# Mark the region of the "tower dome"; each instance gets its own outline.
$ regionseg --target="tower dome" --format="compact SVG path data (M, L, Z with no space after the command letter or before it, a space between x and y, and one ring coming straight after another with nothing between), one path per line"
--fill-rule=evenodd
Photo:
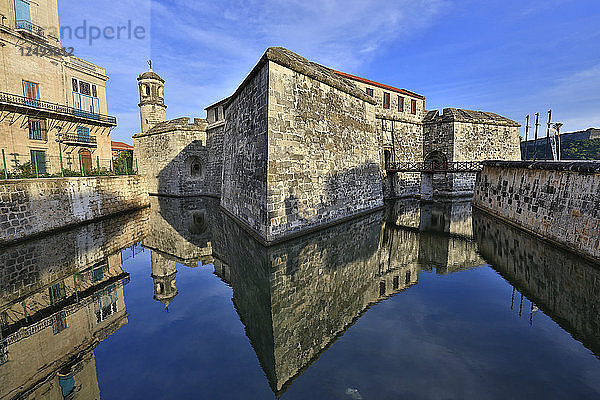
M153 278L154 284L154 299L164 304L167 310L169 305L178 294L176 283L176 276L177 272L176 267L176 263L156 251L152 251L151 255L152 271L151 277Z
M139 88L140 102L138 105L140 107L141 127L142 133L145 133L157 124L166 121L166 107L164 100L164 79L152 70L152 62L150 59L149 64L149 70L139 75L137 79Z

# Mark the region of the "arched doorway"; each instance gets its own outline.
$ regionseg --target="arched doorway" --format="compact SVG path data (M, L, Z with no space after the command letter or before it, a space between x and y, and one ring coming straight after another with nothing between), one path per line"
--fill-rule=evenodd
M391 149L387 148L385 148L384 151L384 165L386 170L388 170L390 169L392 156Z
M446 155L440 151L433 151L426 156L425 161L426 165L426 169L429 169L433 171L444 171L448 169L448 161Z
M79 152L80 162L81 168L83 173L88 173L91 171L92 167L92 159L91 152L87 149L81 149Z

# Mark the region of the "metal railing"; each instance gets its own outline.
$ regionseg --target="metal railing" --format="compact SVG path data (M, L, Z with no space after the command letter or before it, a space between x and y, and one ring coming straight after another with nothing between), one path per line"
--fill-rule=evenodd
M60 104L43 101L38 99L34 99L23 96L2 92L0 92L0 104L1 104L24 108L31 110L37 110L52 113L60 114L80 119L96 121L107 125L116 126L117 122L116 118L117 117L94 113Z
M32 151L27 154L18 153L4 149L0 149L0 186L5 180L16 179L100 176L131 175L136 175L138 171L137 161L130 158L126 159L118 157L110 158L103 158L93 153L97 151L92 146L80 143L66 143L62 142L58 154L50 152L48 149ZM40 147L47 146L40 141ZM77 138L77 133L72 135Z
M81 135L74 133L67 133L61 135L61 143L69 144L84 145L88 145L92 147L97 147L97 143L96 136L92 135Z
M445 173L468 172L478 172L482 170L483 167L480 161L468 161L464 162L450 162L446 163L434 162L391 162L386 165L386 172L410 172L433 173Z
M45 37L45 32L44 28L34 24L31 22L27 20L16 20L16 29L19 30L23 30L31 33L37 36L44 37Z

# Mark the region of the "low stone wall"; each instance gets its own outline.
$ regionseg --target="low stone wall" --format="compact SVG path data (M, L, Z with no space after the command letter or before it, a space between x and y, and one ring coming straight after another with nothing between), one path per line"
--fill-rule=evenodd
M13 180L0 184L0 246L35 235L124 212L148 206L149 202L145 178L138 176L113 176L111 177L87 177Z
M595 260L600 260L600 204L598 197L600 190L600 162L531 162L487 161L477 180L474 197L474 206L488 212L544 238Z

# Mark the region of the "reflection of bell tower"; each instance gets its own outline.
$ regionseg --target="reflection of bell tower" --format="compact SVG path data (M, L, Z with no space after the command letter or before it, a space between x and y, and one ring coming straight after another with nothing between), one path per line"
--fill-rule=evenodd
M166 121L166 110L167 106L164 103L164 79L162 78L152 70L152 61L148 61L150 66L149 71L139 75L138 79L140 96L140 104L139 102L141 121L141 127L142 133L146 133L150 129L158 123Z
M155 251L151 251L152 272L151 276L154 281L154 299L163 303L168 311L168 307L174 298L178 293L176 286L176 263L172 261Z

